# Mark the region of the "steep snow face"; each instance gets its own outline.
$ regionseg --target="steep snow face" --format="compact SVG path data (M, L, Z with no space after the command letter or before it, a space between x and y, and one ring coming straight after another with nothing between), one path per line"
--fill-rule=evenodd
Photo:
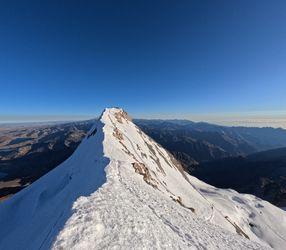
M185 173L178 162L165 150L142 132L131 120L123 110L114 108L105 110L100 118L75 152L69 159L52 171L10 199L0 204L0 249L100 249L104 248L141 249L168 249L172 248L197 249L265 249L272 247L281 250L286 244L286 213L280 209L251 195L243 195L231 190L222 190L208 185Z

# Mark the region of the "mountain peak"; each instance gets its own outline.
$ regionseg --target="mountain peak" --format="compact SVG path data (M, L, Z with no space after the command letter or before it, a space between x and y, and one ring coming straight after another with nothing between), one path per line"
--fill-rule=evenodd
M119 107L113 107L109 108L105 108L100 117L100 120L105 114L105 116L108 115L115 116L118 120L118 122L122 122L122 119L132 121L132 120L126 111Z
M286 234L286 217L285 212L262 200L250 195L243 195L231 190L221 190L206 184L187 174L173 156L140 130L125 111L119 108L107 108L71 157L63 163L31 185L0 205L0 249L11 249L25 248L32 249L91 249L114 248L199 248L204 247L214 249L261 249L271 247L282 249L286 242L283 235Z

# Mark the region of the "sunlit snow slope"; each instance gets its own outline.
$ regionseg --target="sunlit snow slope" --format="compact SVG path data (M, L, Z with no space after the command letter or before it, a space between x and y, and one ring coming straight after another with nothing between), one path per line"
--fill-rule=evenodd
M58 167L10 199L0 204L0 249L116 249L224 249L266 249L271 248L282 249L286 247L286 213L267 202L250 195L243 195L231 190L222 190L206 184L187 174L169 153L143 133L131 120L123 110L114 108L105 110L100 118L72 156Z

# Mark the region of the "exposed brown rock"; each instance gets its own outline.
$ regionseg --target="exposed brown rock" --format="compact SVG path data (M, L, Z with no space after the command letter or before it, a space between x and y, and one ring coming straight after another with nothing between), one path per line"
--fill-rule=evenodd
M115 113L115 117L119 123L123 123L123 120L128 121L126 122L131 121L132 121L131 117L129 117L129 115L123 110L121 110Z
M143 163L135 162L136 163L132 163L133 167L135 170L135 172L143 176L143 180L148 184L152 186L154 188L158 188L157 185L157 181L154 179L152 177L148 168Z
M226 220L233 225L236 231L239 235L243 236L248 239L250 239L248 235L234 222L231 221L228 216L225 216Z
M113 136L117 138L119 141L123 141L124 140L123 135L119 130L118 128L115 128L113 134Z
M182 206L190 210L194 213L195 213L195 209L191 207L187 207L187 206L183 204L182 199L180 196L176 197L170 196L172 199L174 201L178 203Z

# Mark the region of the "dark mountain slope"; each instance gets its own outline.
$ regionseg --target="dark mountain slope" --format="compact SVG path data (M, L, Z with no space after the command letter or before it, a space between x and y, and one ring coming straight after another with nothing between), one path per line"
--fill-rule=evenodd
M286 206L286 148L280 148L278 149L261 152L244 157L234 157L201 164L192 172L193 175L213 185L223 188L231 188L240 192L253 194L259 197L269 201L277 205L282 207Z
M244 156L261 151L286 146L286 130L282 129L266 128L227 127L204 123L196 123L184 120L135 120L135 122L142 130L175 155L180 161L181 159L187 169L192 170L197 163L215 160L233 156Z

